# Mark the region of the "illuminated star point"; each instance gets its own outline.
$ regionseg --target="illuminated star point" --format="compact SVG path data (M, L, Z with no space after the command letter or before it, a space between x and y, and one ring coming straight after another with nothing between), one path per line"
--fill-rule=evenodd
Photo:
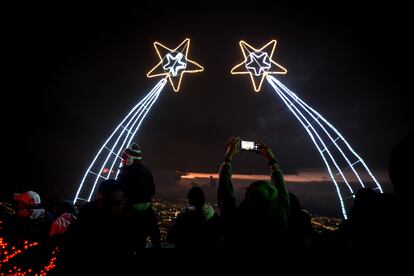
M184 73L194 73L203 71L204 69L201 65L192 60L188 59L188 55L190 43L190 39L186 38L183 42L174 49L171 49L158 42L154 42L154 46L156 50L158 56L160 60L158 64L151 69L146 76L150 78L160 76L165 76L169 81L172 86L174 91L177 92L179 91L182 79Z
M279 64L272 60L276 45L276 40L272 40L261 48L257 49L253 47L243 40L239 43L244 57L244 61L238 64L231 69L231 74L249 74L254 88L255 92L259 92L261 88L262 84L264 80L267 75L280 74L286 74L287 70Z

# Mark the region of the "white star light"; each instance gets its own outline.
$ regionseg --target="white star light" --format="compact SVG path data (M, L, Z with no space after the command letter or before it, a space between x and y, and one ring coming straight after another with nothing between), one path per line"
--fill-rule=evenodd
M270 59L267 53L255 54L257 53L250 53L249 58L250 62L246 63L246 69L251 72L254 71L255 76L261 76L259 75L263 74L269 70L271 66Z
M287 70L279 64L272 60L276 45L276 40L273 40L268 43L259 49L253 47L244 41L240 41L239 43L242 53L244 57L244 61L238 64L231 69L231 74L249 74L255 91L255 92L259 92L261 88L263 82L266 76L276 74L286 74Z
M178 74L179 69L180 70L184 70L186 68L187 64L184 55L181 53L175 53L175 56L173 55L174 53L170 53L165 56L163 63L163 68L167 73L171 73L175 78Z
M154 44L155 49L160 60L157 65L156 65L147 73L147 77L151 78L153 77L162 76L166 77L172 86L175 92L179 91L182 79L184 74L201 72L205 69L196 62L189 59L188 55L190 43L190 39L186 38L182 43L175 48L171 49L156 41Z

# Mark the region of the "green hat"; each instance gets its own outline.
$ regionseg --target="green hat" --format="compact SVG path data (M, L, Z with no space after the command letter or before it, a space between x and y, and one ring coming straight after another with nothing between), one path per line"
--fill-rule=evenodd
M272 210L276 204L278 196L278 191L275 186L270 183L266 181L254 181L248 188L245 195L246 203L253 209L260 211L266 212Z

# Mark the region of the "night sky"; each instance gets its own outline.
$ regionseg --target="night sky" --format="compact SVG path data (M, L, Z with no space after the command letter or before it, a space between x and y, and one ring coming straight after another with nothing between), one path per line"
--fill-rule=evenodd
M393 146L413 128L412 114L409 109L412 90L408 85L410 63L409 18L400 12L403 8L378 7L371 9L305 7L293 9L274 4L261 9L260 5L248 8L201 4L194 7L140 4L134 7L120 6L29 6L12 10L3 42L6 46L5 59L10 65L2 91L11 97L3 101L12 109L3 108L2 115L6 139L7 174L14 177L6 183L4 191L32 188L47 196L61 193L71 199L86 168L100 146L129 109L155 85L158 79L146 79L146 73L159 61L152 44L156 40L173 49L187 37L191 38L189 57L204 66L205 72L184 76L181 90L176 94L168 85L144 123L136 139L142 148L146 165L156 174L170 171L217 172L229 137L236 135L248 140L260 140L270 145L285 173L294 174L304 170L325 171L323 164L306 133L266 82L260 93L255 94L247 76L232 76L229 70L243 59L238 43L242 39L259 48L273 38L278 40L274 60L288 69L288 74L277 77L306 102L317 110L337 127L375 172L386 175L389 156ZM237 173L268 173L263 159L253 154L244 153L235 159L234 168Z

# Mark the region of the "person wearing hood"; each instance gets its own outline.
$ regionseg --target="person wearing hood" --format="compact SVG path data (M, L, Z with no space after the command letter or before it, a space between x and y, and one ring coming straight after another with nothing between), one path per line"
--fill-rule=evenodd
M212 206L206 204L203 190L199 186L194 186L189 190L187 195L188 205L182 212L178 214L168 234L167 241L172 244L174 244L176 249L189 249L187 248L197 249L216 248L220 246L220 230L218 213L217 215Z
M282 248L286 247L287 229L290 206L288 191L284 181L284 177L270 148L263 143L259 143L260 146L256 152L264 157L270 170L270 177L271 181L255 181L250 184L246 191L244 199L240 205L236 205L236 199L233 192L232 175L232 159L241 151L241 140L238 136L230 139L227 145L227 149L219 174L219 184L217 193L221 219L223 225L224 247L246 249L246 248L263 249L263 252L270 248Z

